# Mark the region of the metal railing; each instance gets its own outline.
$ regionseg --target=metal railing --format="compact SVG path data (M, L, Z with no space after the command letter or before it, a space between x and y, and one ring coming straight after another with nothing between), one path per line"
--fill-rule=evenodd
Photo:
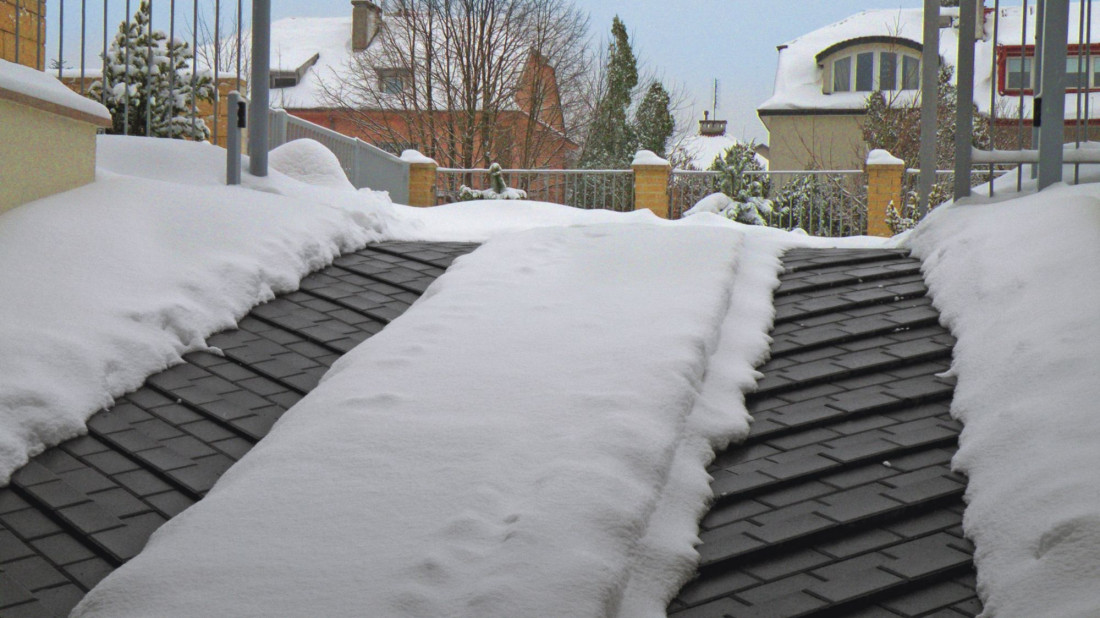
M529 200L550 202L585 209L603 209L617 211L632 211L634 207L632 170L544 169L503 169L505 183L510 187L526 191ZM488 189L488 168L438 168L437 173L437 204L444 204L458 201L460 187L464 185L473 189Z
M293 140L306 138L318 141L335 154L351 184L357 188L366 188L388 191L392 200L397 203L407 203L409 196L409 164L397 157L357 138L353 138L289 114L285 110L277 109L269 113L269 136L271 149Z
M724 190L749 196L767 199L772 212L764 217L769 226L785 229L800 229L814 236L844 236L864 234L867 228L866 174L861 170L759 171L745 171L738 177L726 179L726 184L738 185L722 187L726 172L715 171L671 170L669 181L669 219L677 219L706 195Z
M115 73L123 75L144 74L144 80L125 78L130 87L145 93L157 88L153 82L156 75L167 74L170 92L183 83L191 86L191 96L165 98L165 118L156 118L153 105L143 104L140 112L134 108L130 97L122 97L120 113L126 119L115 123L122 134L135 134L133 113L146 115L136 134L151 136L161 127L172 123L166 118L187 117L193 123L201 120L208 126L212 143L224 144L225 138L225 114L223 97L231 90L246 93L247 49L241 49L247 13L243 0L151 0L146 30L165 34L160 43L142 48L128 46L117 54L122 61ZM104 80L103 61L115 45L115 37L123 29L128 31L134 26L141 0L6 0L5 4L14 6L15 15L37 13L43 26L32 32L20 28L21 19L15 19L14 57L8 59L54 73L75 91L86 96L95 82ZM167 41L178 41L192 56L181 70L168 70ZM195 94L197 82L206 76L213 80L214 97L206 101ZM34 59L20 57L20 49L31 40L36 50ZM99 88L99 100L107 105L109 92L118 88L120 84L108 84L108 88ZM157 65L160 71L142 71L139 65ZM143 93L144 101L156 98Z

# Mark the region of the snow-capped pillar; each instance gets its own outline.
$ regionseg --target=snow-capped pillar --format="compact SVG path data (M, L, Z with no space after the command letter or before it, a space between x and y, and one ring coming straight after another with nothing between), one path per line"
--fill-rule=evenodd
M437 162L415 150L404 150L400 158L409 165L409 185L408 206L428 207L436 205L436 182Z
M905 171L905 163L885 150L875 149L867 155L866 168L868 187L867 194L867 234L871 236L889 237L893 234L887 223L887 213L890 206L902 211L902 190Z
M641 150L636 153L631 165L634 176L634 210L648 209L661 218L668 218L669 212L668 184L671 166L668 161L647 150Z

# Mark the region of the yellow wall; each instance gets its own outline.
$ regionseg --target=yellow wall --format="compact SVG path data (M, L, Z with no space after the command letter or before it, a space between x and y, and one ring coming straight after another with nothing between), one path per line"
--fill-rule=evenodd
M19 35L17 43L16 36L15 0L0 0L0 59L16 63L16 50L18 45L18 63L33 68L44 69L45 55L43 47L39 45L40 35L44 37L45 25L45 2L42 3L42 15L39 14L39 0L20 0Z
M95 125L76 120L0 98L0 199L0 213L24 203L92 182L95 176Z
M773 171L782 170L830 169L862 169L867 155L867 147L863 142L861 132L863 115L786 115L782 116L760 116L769 131L769 169Z

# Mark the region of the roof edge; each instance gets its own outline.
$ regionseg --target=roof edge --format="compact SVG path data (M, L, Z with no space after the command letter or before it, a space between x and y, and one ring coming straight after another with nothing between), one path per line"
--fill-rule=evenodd
M901 37L881 35L851 38L834 44L821 51L814 57L818 65L822 64L825 58L842 50L859 45L879 43L890 44L908 48L918 52L922 52L924 46L919 42Z

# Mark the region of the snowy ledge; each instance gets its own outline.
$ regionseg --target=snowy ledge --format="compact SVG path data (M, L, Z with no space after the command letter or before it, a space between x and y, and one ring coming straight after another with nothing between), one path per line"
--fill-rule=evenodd
M53 76L40 71L12 63L4 60L0 60L0 99L4 99L74 119L105 127L111 126L111 115L105 107L97 102L77 94L65 86Z
M904 160L894 156L886 150L882 149L873 149L868 153L866 161L866 166L904 166Z
M641 150L636 153L632 161L631 166L656 166L669 167L670 163L665 159L658 156L653 152L648 150Z
M438 165L435 160L423 154L416 150L408 149L402 152L400 156L401 160L411 164L423 164Z

